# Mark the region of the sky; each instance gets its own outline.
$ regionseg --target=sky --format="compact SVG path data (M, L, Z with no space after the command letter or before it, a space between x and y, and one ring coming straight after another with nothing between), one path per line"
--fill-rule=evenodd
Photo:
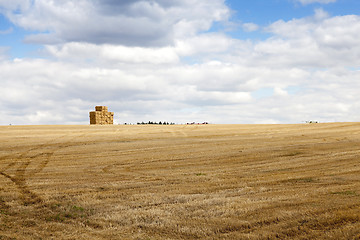
M0 125L77 124L89 124L89 113L98 105L106 105L114 114L114 124L160 121L179 123L194 122L206 122L220 124L264 124L303 123L307 121L332 122L360 121L360 1L354 0L136 0L0 0Z

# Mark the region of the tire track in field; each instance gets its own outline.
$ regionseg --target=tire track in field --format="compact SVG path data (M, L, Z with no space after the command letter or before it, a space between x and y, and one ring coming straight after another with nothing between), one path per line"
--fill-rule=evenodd
M188 134L183 130L187 127L185 126L180 129L166 129L166 133L172 133L170 134L174 137L188 137Z
M75 139L84 136L85 134L77 136L70 140L60 145L60 146L54 144L54 148L44 152L33 154L30 153L41 150L48 146L51 143L59 140L66 137L67 135L62 136L54 140L41 144L38 146L29 149L25 151L18 156L14 155L8 155L0 159L3 160L9 158L13 158L15 159L11 162L4 168L0 170L0 175L1 175L13 182L21 194L20 198L23 202L25 206L26 205L38 203L42 201L41 197L31 191L26 182L27 178L31 177L40 172L46 167L49 162L55 151L68 147L70 142ZM27 170L29 165L41 157L45 158L31 171ZM11 170L15 170L13 174L7 173Z
M23 153L14 160L14 162L9 163L4 169L0 171L0 174L5 177L12 181L21 194L21 199L25 205L36 203L41 201L41 198L34 193L30 190L26 183L26 170L31 163L33 159L35 159L41 156L46 154L48 156L45 161L41 162L39 167L30 175L34 175L36 171L39 172L46 166L49 161L50 157L52 153L48 154L44 153L45 154L38 154L30 156L26 155L32 151L30 150L36 150L40 148L33 148ZM15 170L14 174L6 173L7 170L11 170L13 166L18 166L13 170Z

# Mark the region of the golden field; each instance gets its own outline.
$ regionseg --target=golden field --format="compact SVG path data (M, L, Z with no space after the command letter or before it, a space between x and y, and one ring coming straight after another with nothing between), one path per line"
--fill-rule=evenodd
M0 126L0 239L360 239L360 123L322 123L316 124L273 125L160 125L60 126Z

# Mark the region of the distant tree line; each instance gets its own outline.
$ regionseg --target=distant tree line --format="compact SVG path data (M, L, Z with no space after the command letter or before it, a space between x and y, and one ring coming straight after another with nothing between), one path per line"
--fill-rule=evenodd
M137 122L136 125L172 125L176 125L176 123L170 122L165 122L167 121L161 122L162 121L158 122L149 121L147 122ZM186 123L186 125L198 125L209 124L208 122L196 123L197 122L192 122L190 123ZM124 125L135 125L134 123L124 123Z
M152 125L175 125L175 123L170 122L172 123L167 122L163 121L165 122L154 122L150 121L148 122L138 122L137 125L149 125L147 124Z
M310 120L312 121L306 121L306 123L311 123L309 124L314 123L318 123L318 121L314 121Z

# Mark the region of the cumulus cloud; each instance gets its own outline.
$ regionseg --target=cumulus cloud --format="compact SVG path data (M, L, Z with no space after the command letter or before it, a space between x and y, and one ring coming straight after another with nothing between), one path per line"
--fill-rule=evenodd
M223 53L228 52L233 45L234 41L225 35L217 33L208 33L206 34L200 34L193 37L189 37L185 39L178 39L175 43L175 49L177 53L181 56L192 56L202 54L206 54Z
M282 20L276 22L270 25L267 29L269 32L275 34L272 38L260 43L256 47L256 51L268 55L275 55L280 56L274 64L293 64L299 66L318 68L342 66L359 66L359 60L358 55L360 52L360 46L356 43L360 36L360 17L356 15L329 17L322 11L317 11L315 15L310 18L296 19L286 22Z
M98 44L120 44L128 46L165 46L173 44L174 38L184 37L208 30L214 21L227 21L230 12L223 0L207 1L185 0L187 1L175 0L171 1L153 0L119 1L66 0L62 1L42 0L37 1L25 0L11 2L7 1L0 2L0 5L8 9L4 13L13 23L23 28L38 32L26 37L25 41L30 43L51 44L70 42L84 42Z
M54 24L44 23L44 29L49 32L50 26L54 26L53 31L43 37L59 37L59 43L51 42L43 47L44 59L19 59L9 60L0 52L0 78L3 86L0 90L0 124L63 124L88 124L88 113L96 105L108 105L111 111L115 111L115 122L160 121L186 122L191 121L207 121L215 123L275 123L298 122L309 120L328 121L358 121L359 114L360 64L360 48L358 42L360 30L360 19L358 15L331 16L321 9L317 10L313 16L286 21L280 20L269 25L266 29L271 37L256 41L235 39L223 33L202 32L211 22L226 19L226 7L218 13L209 11L219 4L223 7L223 1L212 1L213 5L206 1L120 1L69 1L58 3L43 0L34 2L35 5L18 5L28 1L14 1L9 16L20 25L41 31L34 14L46 4L53 6L53 14L59 13L59 6L70 11L80 11L86 19L89 12L95 13L95 19L100 16L129 18L141 9L146 12L145 6L159 9L164 15L148 16L138 12L146 18L158 19L159 24L167 24L167 16L171 12L176 16L184 14L182 20L170 24L171 34L162 35L162 41L170 36L172 44L154 44L150 46L139 42L135 45L124 42L89 40L91 34L98 34L96 27L94 32L86 30L83 40L69 41L65 32L75 31L80 25L63 27L55 17ZM206 11L196 17L183 13L176 15L177 11L182 12L192 4L196 12ZM85 4L90 10L79 9L80 4ZM18 17L13 11L22 8ZM25 18L34 22L20 23ZM141 17L133 21L142 21ZM132 32L131 38L137 36Z
M174 48L167 47L155 48L134 47L130 47L119 45L113 45L107 44L103 45L99 45L87 43L73 42L60 45L49 45L45 46L45 50L51 56L64 61L87 61L91 59L92 62L112 64L126 63L139 64L171 64L179 62L179 58Z
M204 81L207 76L202 76L199 69L195 66L190 69L179 66L171 69L161 68L155 71L145 66L140 71L136 71L132 68L121 70L117 69L84 67L46 60L16 60L2 63L0 77L4 80L0 98L1 106L4 116L13 115L12 119L19 124L31 123L35 124L54 123L71 123L77 121L81 123L87 123L87 112L92 109L94 105L101 104L111 105L114 109L132 113L131 120L135 121L134 115L140 114L154 117L154 112L160 112L165 118L166 112L177 111L186 113L187 109L200 108L208 106L230 105L248 102L252 99L249 92L242 92L235 89L224 91L201 88L198 83ZM184 83L176 74L186 71L197 72L200 76L193 82ZM6 125L5 120L9 118L3 118L1 123ZM13 117L21 113L22 118ZM23 70L19 74L18 69Z

